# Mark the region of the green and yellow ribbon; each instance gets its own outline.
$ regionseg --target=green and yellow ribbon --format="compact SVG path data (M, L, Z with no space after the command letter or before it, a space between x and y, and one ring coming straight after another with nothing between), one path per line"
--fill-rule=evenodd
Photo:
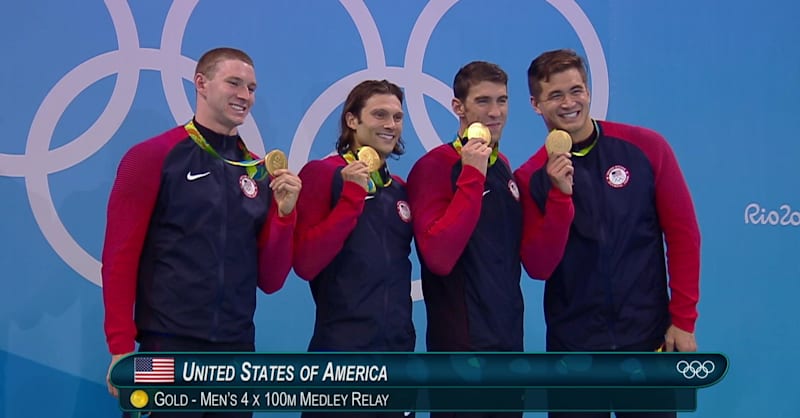
M498 157L499 153L499 146L493 146L492 152L489 157L489 161L488 166L490 167L494 165ZM468 138L464 138L457 136L455 140L451 143L460 156L463 145L462 141L466 140Z
M392 182L391 176L387 176L388 180L384 181L384 180L380 173L380 169L377 171L371 172L368 181L368 193L373 194L377 192L377 188L381 188L388 187ZM341 156L346 160L348 164L358 160L356 155L353 151L349 151Z
M577 151L573 151L570 153L574 156L582 157L587 155L596 145L598 141L599 135L600 137L599 127L596 121L592 119L594 126L594 130L595 134L593 139L589 145Z
M244 167L249 177L257 181L264 180L268 175L265 164L265 159L256 159L252 158L254 154L249 151L243 141L238 142L239 147L243 152L246 158L249 157L251 158L243 161L236 161L227 159L221 156L206 140L196 127L191 119L184 127L187 133L196 144L211 155L221 160L230 165Z

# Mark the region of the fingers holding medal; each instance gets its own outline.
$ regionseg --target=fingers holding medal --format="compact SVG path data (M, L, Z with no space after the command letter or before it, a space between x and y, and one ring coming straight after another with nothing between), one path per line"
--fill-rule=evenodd
M545 140L545 147L548 154L548 160L546 170L553 185L564 193L570 195L573 193L574 176L574 167L571 159L572 139L569 133L563 130L553 129L547 136Z
M469 140L476 139L482 141L485 145L489 146L491 143L491 133L488 127L480 122L475 122L469 125L464 136Z
M378 171L381 165L381 161L379 155L375 149L369 146L361 146L357 152L358 160L364 162L367 166L370 173Z
M354 154L354 158L348 160L348 165L342 169L341 174L344 180L354 182L360 185L368 192L370 192L370 174L379 170L382 163L379 155L375 149L369 146L361 146Z
M285 216L292 212L294 208L302 187L302 183L299 177L288 170L288 160L284 152L278 149L274 149L268 153L264 158L264 164L267 171L273 179L270 183L270 187L273 191L273 195L278 206L280 216Z
M487 126L479 122L473 122L463 131L461 146L459 152L461 155L462 164L471 166L475 168L485 175L487 171L489 158L493 150L491 146L491 132ZM466 144L462 141L467 138Z
M545 147L549 155L550 154L561 154L570 152L572 145L572 139L569 133L565 131L557 129L553 129L547 136L545 142Z
M282 151L278 149L274 149L267 154L264 158L265 164L266 169L270 176L275 177L275 172L282 169L288 169L288 160L286 156Z

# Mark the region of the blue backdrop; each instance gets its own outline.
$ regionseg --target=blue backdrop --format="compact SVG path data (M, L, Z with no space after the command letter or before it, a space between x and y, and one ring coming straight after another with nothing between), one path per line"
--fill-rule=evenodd
M800 88L800 55L798 51L800 4L791 0L726 2L613 0L445 0L392 2L375 0L165 1L6 1L0 8L0 37L3 49L0 71L0 216L0 417L70 416L101 417L117 415L117 405L103 387L109 356L104 342L99 267L107 200L118 161L130 146L190 118L194 99L191 79L196 60L206 49L227 44L246 50L255 58L259 87L255 108L241 132L256 153L278 147L288 152L293 170L332 151L340 105L351 87L365 78L389 78L406 89L406 155L391 165L403 177L424 151L453 136L456 120L449 110L451 78L462 64L477 59L497 62L510 73L510 115L501 146L516 168L542 144L546 129L529 104L525 73L530 60L544 50L570 46L589 58L594 117L643 125L662 132L675 149L694 197L703 237L700 315L696 334L701 351L724 352L732 363L724 382L699 392L697 417L800 417L795 381L800 373L795 351L800 341L795 297L800 289L800 175L790 164L800 152L800 142L783 137L796 126ZM260 295L257 316L257 347L264 351L304 351L312 330L313 306L306 283L291 274L284 289L272 296ZM542 283L524 278L526 348L531 351L543 350ZM425 329L423 301L414 302L414 320L421 338Z

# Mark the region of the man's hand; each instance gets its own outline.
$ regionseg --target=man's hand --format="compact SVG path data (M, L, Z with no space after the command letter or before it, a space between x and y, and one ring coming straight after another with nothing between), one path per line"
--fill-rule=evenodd
M548 155L548 161L546 167L546 171L553 185L567 195L572 195L573 191L574 177L574 168L571 159L571 154L567 153L557 154L553 153Z
M697 345L694 334L685 331L672 324L668 329L665 335L665 352L671 352L675 351L682 352L697 352Z
M113 355L108 369L106 380L108 390L111 395L117 398L119 394L117 388L111 385L110 380L110 376L111 370L115 364L119 361L119 359L130 353L123 354L119 354Z
M466 166L467 165L472 166L480 171L485 177L487 170L489 157L492 152L492 148L488 146L480 139L470 139L461 149L461 155L462 165Z
M365 190L368 188L368 184L370 173L367 164L362 161L354 161L346 166L340 171L344 181L349 181L361 185Z
M299 196L299 193L302 187L302 182L300 178L287 169L282 169L274 171L274 177L268 186L272 189L274 198L278 206L279 216L283 217L288 215L293 211Z

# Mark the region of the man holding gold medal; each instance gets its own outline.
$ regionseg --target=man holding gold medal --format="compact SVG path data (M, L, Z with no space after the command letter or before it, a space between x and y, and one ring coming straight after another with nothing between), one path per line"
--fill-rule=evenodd
M542 54L532 61L528 70L531 103L550 131L545 146L516 172L522 188L526 225L540 223L544 217L574 218L568 223L560 223L547 231L551 249L523 254L523 258L549 258L553 268L529 272L533 277L546 280L544 300L548 351L697 351L694 331L699 297L700 235L691 196L673 151L661 135L646 128L592 119L589 114L590 95L587 85L587 72L582 58L570 50L554 50ZM566 209L544 203L553 194L571 195L574 213L552 214ZM570 161L569 182L552 181L553 161ZM675 412L644 413L617 413L616 417L675 417ZM609 417L609 413L550 413L549 417Z
M304 185L298 201L298 217L295 237L294 270L301 278L308 280L316 306L314 331L309 346L309 351L414 351L415 333L411 315L412 303L410 295L411 276L410 247L412 238L411 211L402 179L389 173L387 158L405 153L401 137L404 117L402 108L403 94L398 86L386 80L366 80L354 87L346 98L340 120L340 134L336 146L337 154L307 163L299 173Z
M408 187L410 202L415 212L413 223L416 243L422 271L422 284L427 315L427 350L432 351L523 351L523 301L520 286L521 267L519 255L522 223L519 193L506 157L499 151L499 143L506 120L508 108L507 74L496 64L476 60L464 66L457 72L453 84L452 110L459 119L459 128L453 141L432 149L415 164L409 175ZM431 416L453 416L458 414L439 412ZM471 416L493 416L497 414L485 413Z
M107 228L102 257L103 294L105 307L105 329L113 365L121 356L133 352L137 340L141 351L254 351L256 288L272 294L282 287L291 267L293 235L296 217L294 209L301 189L301 180L286 168L286 157L279 151L273 151L263 160L249 152L237 132L254 103L256 82L252 59L245 52L230 48L219 48L206 52L198 62L194 82L197 93L196 113L191 121L132 147L123 157L109 198ZM253 414L245 412L225 415L247 417ZM152 417L173 416L153 412ZM204 416L199 412L179 416ZM109 391L116 396L116 388L109 385Z

